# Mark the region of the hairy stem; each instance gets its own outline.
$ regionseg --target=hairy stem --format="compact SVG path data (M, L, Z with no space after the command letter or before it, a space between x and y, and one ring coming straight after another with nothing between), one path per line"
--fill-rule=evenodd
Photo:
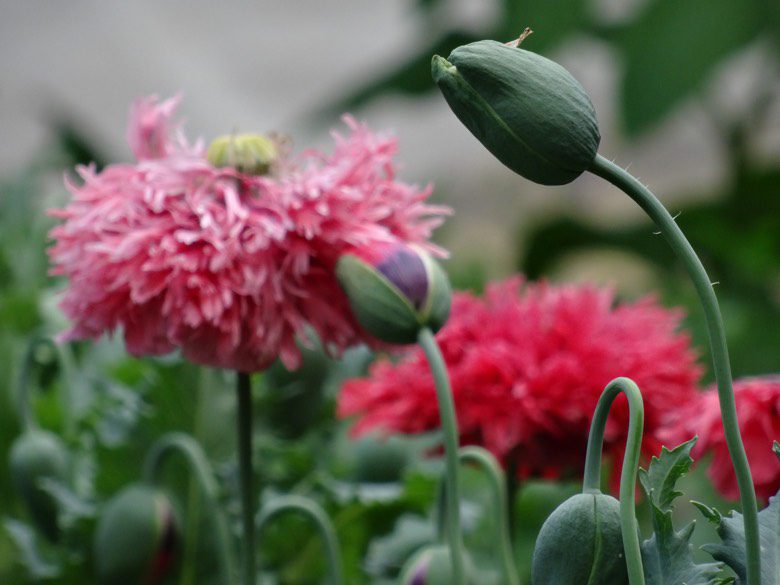
M446 526L454 579L454 585L465 585L465 569L463 544L460 529L460 493L458 476L459 468L458 452L459 438L456 416L448 373L440 350L430 329L424 326L419 332L418 341L426 356L431 369L435 384L444 439L446 475L445 484Z
M674 219L656 197L631 174L601 156L597 155L589 170L621 189L628 195L650 216L684 265L695 287L705 314L725 436L739 487L746 540L747 564L747 585L760 585L760 551L757 502L752 477L740 433L732 384L732 378L724 327L718 303L709 278L700 260Z

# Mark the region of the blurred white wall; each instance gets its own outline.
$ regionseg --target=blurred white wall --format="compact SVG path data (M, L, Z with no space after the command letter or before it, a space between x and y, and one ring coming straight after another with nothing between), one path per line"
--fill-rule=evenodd
M412 0L315 0L210 2L178 0L95 1L0 0L0 176L30 161L47 141L47 123L52 112L66 114L83 124L86 133L118 161L130 157L124 138L127 107L136 96L153 93L165 96L181 91L186 95L181 109L189 135L208 138L230 131L276 130L291 135L297 147L329 145L327 130L310 125L311 113L414 51L426 33L413 17ZM566 188L540 188L516 177L491 158L457 121L437 93L422 101L388 96L355 113L377 129L392 129L400 139L403 178L422 183L435 182L457 213L441 236L459 261L489 260L493 275L509 271L514 257L515 226L566 206L601 222L638 214L631 203L596 180L583 178ZM614 111L616 67L604 46L582 40L572 42L555 55L580 79L592 95L602 123L602 152L626 165L663 196L695 186L705 188L723 179L724 168L708 121L695 106L685 106L652 135L630 148L618 139ZM472 24L491 16L496 6L483 0L460 0L455 17ZM776 136L779 122L766 132ZM744 73L744 62L731 65ZM769 149L779 148L768 139Z

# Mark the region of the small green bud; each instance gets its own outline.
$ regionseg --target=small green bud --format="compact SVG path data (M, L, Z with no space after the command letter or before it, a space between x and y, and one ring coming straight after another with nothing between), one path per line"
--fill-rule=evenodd
M445 59L437 55L433 57L432 66L433 77L454 113L484 146L506 166L529 180L546 185L559 185L571 182L587 169L595 158L600 141L600 135L593 105L580 83L558 64L537 54L512 46L486 40L458 47Z
M392 343L412 343L416 341L420 330L425 326L435 332L442 327L448 318L451 301L451 289L448 278L438 263L423 250L413 246L396 245L376 251L371 249L360 253L367 261L354 254L345 254L338 261L336 271L339 281L349 300L352 310L360 324L372 335L381 340Z
M547 518L538 535L533 556L532 581L533 585L580 585L584 583L597 583L601 585L628 585L627 569L623 549L619 503L615 498L601 493L587 493L576 495L566 500Z
M451 585L454 581L452 570L452 565L448 548L442 545L432 545L424 548L412 557L402 569L400 583L402 585Z
M36 527L51 541L55 541L59 538L58 511L59 507L55 498L41 487L41 480L48 479L66 483L68 478L69 453L61 439L53 433L38 429L27 431L14 442L10 450L9 460L10 474L13 485L21 497Z
M155 585L164 582L174 572L180 540L179 526L170 500L164 493L154 488L142 485L133 485L124 489L107 503L98 521L93 546L96 568L97 583L101 585Z
M280 150L277 142L267 136L250 134L241 134L239 135L226 135L216 138L210 145L207 152L207 160L216 167L231 167L242 173L253 175L265 175L269 173L280 155Z

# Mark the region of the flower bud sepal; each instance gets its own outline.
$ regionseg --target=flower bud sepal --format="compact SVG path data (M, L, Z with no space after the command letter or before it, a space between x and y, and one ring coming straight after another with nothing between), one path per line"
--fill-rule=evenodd
M434 332L439 330L448 319L451 302L451 289L448 278L439 264L426 252L414 246L397 245L377 251L366 251L345 254L338 261L336 271L339 282L347 296L356 319L368 333L380 340L391 343L407 344L417 341L420 330L427 327Z

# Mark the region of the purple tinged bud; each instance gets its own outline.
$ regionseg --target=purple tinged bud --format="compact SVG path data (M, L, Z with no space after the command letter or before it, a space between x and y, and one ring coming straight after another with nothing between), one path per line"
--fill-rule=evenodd
M400 247L375 265L376 269L386 277L393 285L397 287L418 311L423 306L427 299L428 285L428 274L424 263L419 254L406 247Z

